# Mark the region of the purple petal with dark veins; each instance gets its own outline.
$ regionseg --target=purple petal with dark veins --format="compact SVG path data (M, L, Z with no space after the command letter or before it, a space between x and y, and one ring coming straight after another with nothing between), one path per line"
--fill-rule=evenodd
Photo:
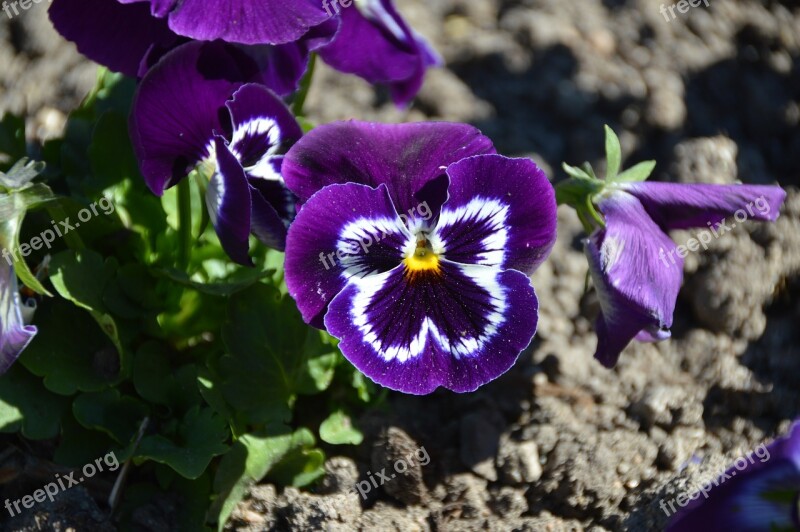
M152 48L168 48L177 44L181 38L168 28L166 21L151 17L149 5L144 4L124 5L114 0L53 0L49 10L49 16L55 28L62 36L76 44L79 51L90 59L111 69L136 78L140 72L140 64Z
M685 507L677 506L677 511L666 528L667 532L706 532L710 529L750 532L758 532L768 530L800 530L800 508L797 503L800 492L800 423L795 423L788 436L779 439L766 446L761 446L746 456L741 458L721 476L705 485L705 492L694 493Z
M385 185L375 189L359 183L329 185L309 199L290 227L287 239L285 266L286 281L290 295L295 299L305 321L319 328L323 328L323 318L331 301L344 287L350 278L388 271L399 265L403 259L402 250L412 238L397 214Z
M406 214L417 210L423 201L415 195L427 184L444 173L448 165L470 156L496 153L492 143L474 127L462 124L440 123L422 123L389 125L354 121L330 123L316 128L302 138L287 154L282 169L283 176L289 188L304 202L316 192L329 184L353 182L375 187L385 184L399 213Z
M596 325L598 341L595 357L606 367L614 367L622 351L630 341L644 330L643 338L666 337L672 324L673 314L683 275L683 260L673 252L676 245L651 219L638 199L624 192L616 192L600 201L599 207L605 218L606 227L597 231L584 242L590 270L602 309Z
M178 34L198 40L211 41L219 39L227 42L246 44L282 44L298 40L312 28L328 20L332 16L324 8L320 0L184 0L180 2L174 2L175 6L168 15L169 27ZM164 14L169 3L161 1L158 11Z
M286 244L287 227L289 222L294 217L294 196L280 182L265 179L248 177L252 199L251 220L251 231L265 246L284 252ZM276 207L283 208L279 212Z
M209 43L189 42L170 52L150 70L141 82L134 99L130 120L131 139L145 180L153 192L158 195L192 171L198 162L209 156L214 132L230 134L231 126L225 103L239 87L248 82L261 80L257 65L242 49L220 42Z
M462 263L492 266L502 269L514 269L530 274L548 257L556 238L556 205L554 189L543 172L529 159L512 159L498 155L482 155L465 159L449 166L446 172L450 179L449 198L443 208L432 238L443 250L442 254L449 260Z
M249 235L251 231L251 191L244 170L221 136L214 139L217 166L217 170L211 179L207 189L206 202L211 219L223 248L234 261L245 266L253 266L249 254Z
M346 358L363 373L380 385L409 394L429 394L441 386L459 393L470 392L505 373L529 344L536 330L539 305L529 279L522 273L510 270L502 272L494 268L441 261L439 272L429 271L410 277L403 264L389 271L356 278L334 299L325 318L328 332L341 340L339 346Z
M5 259L0 259L0 375L5 374L28 345L36 334L37 330L35 326L25 325L21 312L21 298L14 269Z
M636 183L626 183L618 186L638 198L655 222L661 227L667 230L714 226L724 219L737 215L740 223L745 220L760 221L775 221L787 194L779 186L743 185L683 184L645 181Z

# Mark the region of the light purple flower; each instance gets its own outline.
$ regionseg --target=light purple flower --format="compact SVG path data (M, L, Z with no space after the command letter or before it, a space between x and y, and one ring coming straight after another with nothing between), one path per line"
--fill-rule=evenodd
M16 276L13 267L4 259L0 259L0 375L5 374L32 340L37 332L36 327L24 323L22 312L22 303Z
M679 508L667 527L667 532L706 532L710 530L725 530L741 532L780 531L800 530L800 423L796 423L787 437L781 438L764 447L760 447L753 453L741 458L720 477L707 485L699 492L693 494L689 503L683 508Z
M165 56L143 79L135 96L130 121L131 137L143 176L152 191L159 196L199 166L210 179L206 198L213 223L224 249L238 263L249 265L248 236L252 232L266 245L282 251L285 244L286 228L294 215L294 197L284 186L280 171L283 153L302 136L302 130L289 110L275 94L262 84L246 82L259 81L275 85L267 69L257 67L256 62L238 48L219 42L210 43L192 42L183 45Z
M755 221L775 221L786 195L780 187L770 186L683 184L651 182L611 183L595 202L605 219L605 228L597 229L585 242L585 252L589 260L590 270L601 303L601 314L597 323L598 346L595 356L605 367L613 367L624 349L633 338L643 341L656 341L669 338L676 301L683 279L683 262L676 245L665 232L672 229L703 228L718 234L731 225L725 219L735 216Z
M399 105L407 105L415 96L422 85L427 67L442 65L442 60L429 44L410 27L397 11L391 0L356 0L351 7L342 8L336 0L326 0L330 10L340 12L340 27L332 43L319 51L324 61L339 71L357 75L372 83L388 85L393 99Z
M556 221L554 192L545 175L528 159L510 159L496 154L491 142L470 125L439 123L388 125L344 121L316 128L288 152L282 170L287 183L303 205L288 234L285 267L287 285L305 320L339 338L341 351L360 371L379 384L405 393L428 394L441 386L457 392L470 392L506 372L531 340L536 330L538 303L528 276L547 256L555 240Z

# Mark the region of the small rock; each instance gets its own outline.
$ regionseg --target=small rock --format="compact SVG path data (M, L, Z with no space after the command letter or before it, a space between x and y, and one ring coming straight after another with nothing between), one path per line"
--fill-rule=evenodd
M396 427L391 427L378 438L373 447L371 459L373 469L371 473L387 494L408 505L420 504L426 496L427 491L423 481L422 467L430 462L430 457L424 447L415 442L406 432Z
M498 455L497 464L503 473L504 478L506 482L514 484L520 484L536 482L542 477L542 467L539 460L538 445L533 441L516 442L509 440L505 435L501 443Z

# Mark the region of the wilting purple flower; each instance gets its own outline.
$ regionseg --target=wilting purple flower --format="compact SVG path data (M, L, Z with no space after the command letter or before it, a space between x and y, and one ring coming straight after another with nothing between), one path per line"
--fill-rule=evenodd
M23 307L15 273L13 267L5 260L0 260L0 375L5 374L28 345L36 334L37 330L35 326L25 325L22 313Z
M780 187L770 186L684 184L651 182L611 183L596 203L605 219L605 228L596 230L585 242L585 250L602 309L597 325L598 344L595 356L605 367L614 367L622 351L633 338L642 341L656 341L669 338L676 300L683 279L683 260L677 246L666 234L668 230L702 227L719 236L732 226L724 219L734 216L748 220L773 221L777 218L786 194Z
M320 55L329 65L342 72L358 75L371 83L388 84L393 100L399 105L406 105L415 97L423 82L427 67L441 65L442 60L426 41L407 25L396 9L391 0L355 0L354 5L342 9L340 0L325 0L324 4L330 12L339 12L341 21L339 30L332 43L320 50Z
M667 527L667 532L705 532L709 530L726 530L747 532L800 530L800 423L795 423L788 436L777 440L765 447L761 447L747 457L742 457L716 481L703 487L701 491L693 495L688 505L678 510Z
M309 52L331 41L337 25L315 1L239 0L219 0L153 1L151 6L148 0L54 0L48 12L55 28L68 40L75 42L81 53L112 70L134 77L140 77L164 54L190 39L205 40L220 39L234 43L277 45L271 46L243 47L251 54L270 55L270 60L264 66L273 66L272 77L279 77L294 90L308 63ZM260 24L261 18L269 14L270 24ZM278 16L271 16L277 10Z
M469 125L440 123L386 125L357 122L343 122L317 127L288 152L282 170L288 186L304 204L288 233L285 270L287 285L306 321L339 337L342 353L366 376L386 387L412 394L427 394L442 386L457 392L472 391L507 371L532 339L536 329L538 302L528 276L547 256L555 240L556 221L554 192L544 173L530 160L507 158L496 154L490 140Z
M143 79L135 96L130 121L131 137L143 176L152 191L159 195L185 177L199 165L210 180L206 197L212 220L224 249L238 263L249 265L248 236L252 232L266 245L282 251L285 245L286 227L294 215L294 197L284 186L280 171L283 153L302 136L302 130L289 110L277 96L265 86L245 81L272 81L264 78L264 69L256 68L251 58L237 49L220 42L210 43L190 42L167 54Z

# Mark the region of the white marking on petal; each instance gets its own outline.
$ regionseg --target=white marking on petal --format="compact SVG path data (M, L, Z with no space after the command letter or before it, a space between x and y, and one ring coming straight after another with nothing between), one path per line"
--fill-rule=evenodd
M397 218L383 216L372 218L362 217L348 223L340 231L336 246L337 257L344 268L342 275L346 280L355 277L362 277L376 272L368 269L368 263L365 259L365 255L369 254L373 246L394 235L409 241L415 240L405 227Z
M256 177L283 182L281 175L275 171L270 159L276 155L280 147L281 131L276 121L268 117L259 117L239 125L233 133L230 145L233 153L241 162L244 155L238 148L239 144L250 138L267 137L269 147L266 152L262 154L258 161L254 164L244 168L248 173Z
M472 226L479 225L489 227L490 233L480 242L485 251L477 253L475 264L491 266L498 266L503 264L505 260L505 250L509 237L506 223L509 216L509 206L495 199L476 197L464 206L460 206L454 209L448 209L446 205L442 210L436 230L431 236L430 241L434 252L440 255L447 254L448 244L442 235L447 228L458 225ZM461 230L458 234L464 234Z

